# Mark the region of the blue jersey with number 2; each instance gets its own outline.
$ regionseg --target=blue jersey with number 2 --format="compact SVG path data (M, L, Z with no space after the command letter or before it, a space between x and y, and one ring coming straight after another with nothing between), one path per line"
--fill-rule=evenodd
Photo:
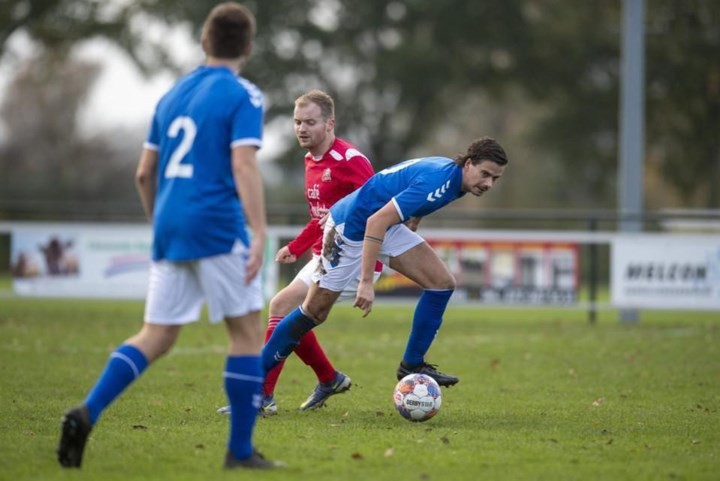
M155 201L153 223L154 229L153 260L187 261L231 252L236 240L249 244L245 218L232 173L232 148L241 145L260 147L262 142L263 106L262 94L256 86L225 67L202 66L184 77L158 102L145 147L158 150L157 192Z
M376 173L360 188L337 202L330 210L335 224L344 224L344 235L348 240L361 241L364 237L367 219L389 202L393 202L402 222L412 217L423 217L437 210L464 195L461 191L462 177L462 169L456 165L453 160L443 157L425 157L406 161Z

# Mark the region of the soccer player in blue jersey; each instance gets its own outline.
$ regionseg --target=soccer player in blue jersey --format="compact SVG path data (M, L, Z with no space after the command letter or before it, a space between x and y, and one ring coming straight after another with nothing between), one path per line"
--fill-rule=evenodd
M278 325L262 351L263 366L267 371L290 354L304 334L326 320L335 301L347 285L359 276L360 280L354 304L363 311L363 318L371 312L374 300L373 275L375 264L378 259L423 287L423 292L416 306L411 329L404 353L396 374L399 379L411 373L422 373L431 376L442 386L451 386L460 381L457 377L438 371L435 365L427 363L425 357L442 323L443 316L455 286L455 280L447 267L425 240L406 224L413 223L415 228L420 219L468 193L479 197L489 190L502 176L508 162L504 149L493 139L484 137L473 142L465 153L453 159L442 157L428 157L409 160L378 172L361 187L332 206L324 228L322 266L313 277L313 283L302 305L286 316Z
M260 314L263 304L259 274L263 259L266 236L266 221L262 179L256 162L256 151L262 145L263 97L259 89L238 74L250 53L255 30L255 18L247 7L228 1L213 8L204 23L201 40L206 56L205 64L185 76L162 97L157 106L137 170L136 183L142 204L153 225L152 259L143 327L112 353L106 367L82 404L65 412L57 454L63 467L80 467L87 438L103 412L151 363L171 349L183 325L199 320L203 304L207 301L210 320L214 323L224 319L230 341L223 377L226 392L232 411L224 468L273 468L281 464L266 459L253 447L252 439L264 374L259 355L264 342Z

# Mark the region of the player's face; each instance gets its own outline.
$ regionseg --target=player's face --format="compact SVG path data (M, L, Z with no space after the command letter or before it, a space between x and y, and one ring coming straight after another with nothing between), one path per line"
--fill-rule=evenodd
M499 165L497 163L487 160L474 165L468 159L463 168L462 191L471 193L476 196L480 196L484 193L491 189L504 173L505 166Z
M334 119L324 119L319 105L312 103L302 106L296 106L294 113L294 128L296 137L300 146L311 151L312 155L319 155L325 152L315 152L315 150L330 147L325 145L331 136L334 126Z

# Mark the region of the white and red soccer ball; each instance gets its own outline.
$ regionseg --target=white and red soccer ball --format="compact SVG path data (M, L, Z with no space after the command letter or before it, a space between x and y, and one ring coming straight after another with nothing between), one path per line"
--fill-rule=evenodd
M436 381L427 375L414 373L406 376L397 383L393 392L394 405L399 414L406 419L413 422L421 422L426 421L436 415L441 406L442 396L440 388Z

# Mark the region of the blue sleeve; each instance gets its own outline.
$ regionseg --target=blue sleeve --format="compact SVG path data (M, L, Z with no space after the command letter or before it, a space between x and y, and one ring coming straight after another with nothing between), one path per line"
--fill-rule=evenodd
M413 216L430 202L428 199L428 194L434 192L437 188L437 180L427 177L423 177L417 179L403 191L393 197L393 201L403 222Z
M157 110L153 116L153 117L148 134L145 144L146 147L156 150L158 149L160 144L161 138L159 123L157 116Z
M262 94L258 88L242 78L240 82L245 88L246 95L243 95L234 113L232 121L232 142L231 147L235 147L241 145L250 145L258 148L262 147L263 120L263 98Z

